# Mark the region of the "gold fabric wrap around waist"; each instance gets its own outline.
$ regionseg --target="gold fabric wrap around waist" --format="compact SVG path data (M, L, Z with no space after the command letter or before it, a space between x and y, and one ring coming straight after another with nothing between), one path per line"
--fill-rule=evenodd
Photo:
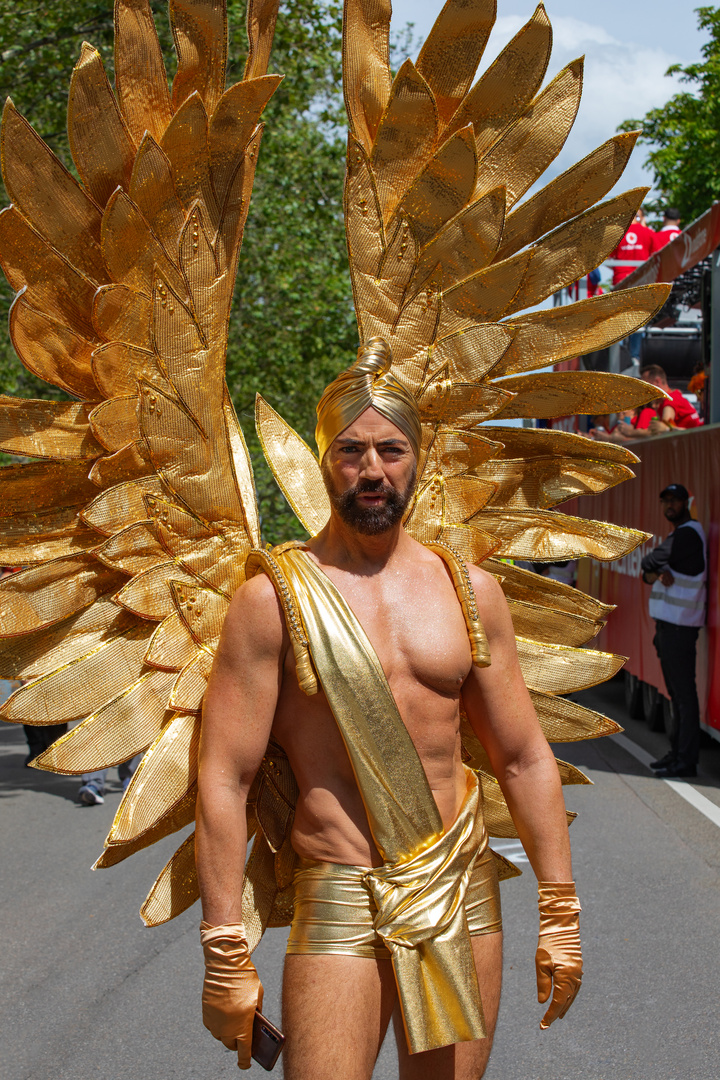
M486 1031L467 923L465 901L476 858L486 851L488 839L482 811L482 800L476 774L465 768L466 795L455 823L410 855L376 868L365 868L355 887L364 886L374 907L372 927L389 952L393 964L409 1050L414 1053L455 1042L485 1038ZM330 877L340 877L336 866ZM342 904L332 910L341 912Z
M288 954L333 954L350 955L373 959L390 959L390 952L374 928L377 908L365 879L371 868L300 859L294 882L294 915L287 948ZM476 859L465 896L465 912L470 936L499 932L502 928L499 889L495 858L487 847Z

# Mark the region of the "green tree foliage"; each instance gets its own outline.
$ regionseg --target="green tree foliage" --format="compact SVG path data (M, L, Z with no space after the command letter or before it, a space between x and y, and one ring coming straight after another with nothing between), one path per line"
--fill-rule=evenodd
M357 343L342 219L344 146L340 59L342 6L339 0L289 0L281 7L270 68L287 76L264 114L266 127L242 254L230 327L227 378L253 457L266 539L276 541L298 535L298 526L263 461L254 432L254 395L257 390L309 441L314 427L314 406L326 382L352 359ZM68 82L83 39L99 48L112 79L112 0L0 0L0 96L12 95L15 104L70 168L65 122ZM3 392L32 397L65 396L28 373L16 358L5 332L0 343L0 387ZM241 79L246 51L244 0L229 0L230 56L229 83ZM164 0L152 0L170 77L175 68ZM0 316L5 322L12 293L3 282Z
M702 60L688 66L672 65L666 74L680 76L680 80L692 88L673 96L663 107L651 110L642 120L627 120L621 126L620 130L632 130L640 127L643 131L642 142L654 147L648 155L647 161L653 171L654 183L661 193L662 204L679 208L684 226L698 217L720 197L720 7L704 6L696 9L699 27L709 33L709 39L702 47Z
M298 535L299 527L265 466L254 432L254 397L258 391L310 442L314 431L315 405L324 387L354 356L357 338L345 244L342 205L345 141L341 86L341 3L295 0L280 11L271 68L287 75L268 108L253 198L241 256L229 337L228 384L250 445L266 539L274 542Z

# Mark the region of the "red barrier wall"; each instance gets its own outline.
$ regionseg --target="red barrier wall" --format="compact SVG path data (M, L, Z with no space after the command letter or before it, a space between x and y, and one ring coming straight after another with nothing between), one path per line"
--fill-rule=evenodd
M720 551L720 425L654 438L630 447L642 459L635 469L637 478L599 495L582 497L563 507L568 513L636 528L653 534L653 539L616 563L602 563L588 559L579 560L578 587L618 607L597 639L597 647L628 656L627 670L666 693L658 659L653 646L654 624L647 613L650 588L641 581L640 570L641 556L668 534L669 525L661 511L659 492L670 483L683 483L693 497L693 515L703 524L708 540L708 617L706 630L701 630L698 647L698 687L702 714L705 725L720 732L720 655L718 558Z

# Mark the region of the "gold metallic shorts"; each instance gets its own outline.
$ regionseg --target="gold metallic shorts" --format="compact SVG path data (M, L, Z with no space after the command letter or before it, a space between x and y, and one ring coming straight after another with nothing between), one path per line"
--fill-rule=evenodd
M369 868L301 859L294 880L294 915L287 947L287 954L344 954L376 959L389 959L389 951L374 930L373 921L377 908L363 879ZM465 907L470 934L474 936L500 931L502 927L497 871L493 854L487 848L475 863L465 899Z

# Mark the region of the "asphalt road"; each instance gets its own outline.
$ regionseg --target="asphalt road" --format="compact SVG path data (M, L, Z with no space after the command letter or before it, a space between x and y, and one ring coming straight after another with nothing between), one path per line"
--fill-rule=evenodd
M566 789L568 805L580 813L572 828L575 870L581 902L586 974L581 994L567 1018L542 1033L538 1028L542 1009L535 1000L533 960L537 928L534 883L531 872L502 886L506 938L505 981L495 1048L486 1080L717 1080L720 1057L717 1004L720 927L720 830L611 739L561 747L557 754L585 769L596 787ZM201 965L197 908L166 926L147 931L136 912L156 874L179 841L176 837L108 871L89 872L120 798L119 785L100 808L75 805L76 780L23 769L25 749L21 727L0 724L0 938L2 942L0 1076L5 1080L208 1080L239 1076L233 1058L202 1028L199 1011ZM254 957L266 988L266 1014L277 1022L285 931L271 931ZM664 750L663 739L623 716L622 687L615 682L584 699L623 722L630 737L657 756ZM702 773L695 787L720 806L720 743L703 750ZM397 1075L392 1046L387 1043L375 1071L376 1080L391 1080ZM258 1065L248 1075L265 1075Z

